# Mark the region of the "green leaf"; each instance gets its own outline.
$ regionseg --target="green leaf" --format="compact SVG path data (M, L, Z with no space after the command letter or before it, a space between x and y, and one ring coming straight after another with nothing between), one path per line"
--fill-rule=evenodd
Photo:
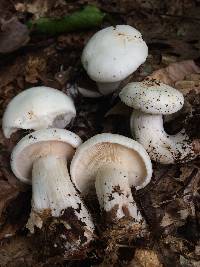
M78 30L82 30L91 28L99 26L102 22L103 18L105 17L105 13L101 12L97 7L88 5L90 6L86 6L83 10L75 12L72 14L59 19L49 18L40 18L36 21L32 21L30 20L27 24L29 28L38 33L42 33L50 35L54 35L66 32L70 32Z

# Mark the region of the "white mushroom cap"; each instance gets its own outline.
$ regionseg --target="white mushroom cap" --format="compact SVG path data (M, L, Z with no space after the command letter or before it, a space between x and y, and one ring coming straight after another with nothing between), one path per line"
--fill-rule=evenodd
M26 183L31 183L32 169L33 163L35 160L41 157L45 157L47 155L55 155L58 157L63 157L67 159L71 159L74 153L74 148L78 147L82 142L79 136L78 136L72 132L68 131L64 129L50 128L52 129L45 129L36 131L22 138L14 148L11 155L11 167L13 172L17 178Z
M184 103L184 97L182 93L174 88L167 85L154 80L146 80L142 82L136 82L130 83L124 87L119 96L122 101L127 105L135 109L138 109L144 112L151 114L171 114L176 112L182 108Z
M103 133L104 134L99 134L91 138L81 145L76 151L71 163L70 169L71 175L72 180L77 188L82 192L86 194L94 185L96 176L99 169L107 164L112 163L117 163L119 168L124 169L128 172L129 176L129 180L130 186L134 186L138 189L142 188L147 185L150 181L152 174L152 168L151 161L148 154L142 146L137 142L129 138L119 135L115 134Z
M88 42L83 51L82 58L82 63L84 67L91 79L97 82L107 83L120 81L124 79L138 68L145 61L148 54L148 48L145 42L143 41L141 33L134 28L128 25L118 25L114 27L112 26L99 31L95 34L92 37Z
M51 127L65 128L65 127L71 120L76 115L76 111L72 99L60 91L59 90L43 86L39 86L37 87L33 87L22 92L12 99L8 105L5 111L3 118L2 126L5 137L9 138L11 134L19 129L32 129L36 130Z

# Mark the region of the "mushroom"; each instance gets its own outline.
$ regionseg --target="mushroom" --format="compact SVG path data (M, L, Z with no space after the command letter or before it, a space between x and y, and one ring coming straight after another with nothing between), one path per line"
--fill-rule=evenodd
M194 151L192 142L183 130L175 135L168 135L165 131L163 125L163 115L173 114L182 108L184 103L184 98L181 92L163 83L157 81L155 80L147 79L142 82L138 82L130 83L124 87L119 96L125 104L135 109L132 114L130 124L132 133L136 140L143 145L149 154L152 160L165 164L181 163L189 161L195 158L197 154Z
M18 179L25 183L32 183L32 210L28 221L27 226L31 233L35 233L35 227L43 230L46 240L50 239L52 246L58 249L63 250L65 255L69 255L78 253L89 244L93 237L94 226L90 215L74 186L70 179L67 166L73 155L76 147L81 144L81 139L75 134L69 131L63 129L51 128L36 131L22 138L15 147L12 152L11 159L11 167L13 172Z
M19 129L33 129L35 130L52 127L63 128L75 117L76 113L75 107L71 98L66 95L59 90L48 87L42 86L33 87L26 90L14 97L8 105L3 116L2 126L5 137L8 138L15 132Z
M140 32L134 28L128 25L118 25L114 27L112 26L101 30L96 33L92 37L88 42L85 47L82 54L82 62L83 66L92 80L96 81L100 92L104 95L108 95L115 91L118 87L121 81L127 77L132 73L143 63L144 63L148 54L148 48L146 44L143 40Z
M85 195L94 191L93 188L95 185L96 192L101 209L106 215L106 220L113 223L118 223L121 218L128 218L133 220L135 226L139 226L144 227L145 223L138 209L131 192L131 187L138 189L142 188L149 183L152 175L152 167L150 158L144 148L137 142L129 138L116 134L105 133L94 136L81 145L79 147L76 151L71 163L70 171L72 180L76 187Z

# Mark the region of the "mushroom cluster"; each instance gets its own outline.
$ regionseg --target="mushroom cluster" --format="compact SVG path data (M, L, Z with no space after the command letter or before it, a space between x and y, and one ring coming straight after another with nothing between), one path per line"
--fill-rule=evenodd
M14 148L11 157L11 168L16 177L23 182L32 184L32 209L26 226L32 233L44 231L44 237L49 243L50 248L61 251L66 258L79 254L90 244L94 237L94 225L90 214L78 193L77 189L84 194L94 187L99 201L100 206L109 221L117 223L121 218L128 217L142 228L146 225L132 195L131 187L142 188L151 180L152 168L150 159L144 148L137 142L121 135L103 134L95 136L81 145L81 139L74 133L64 129L76 115L76 110L72 99L60 91L55 89L43 86L39 86L25 90L13 98L6 108L3 118L2 126L4 135L8 138L19 129L35 130L20 140ZM82 63L88 74L98 84L99 92L86 94L93 97L110 94L117 89L121 81L133 72L145 61L148 54L148 49L146 44L143 40L140 32L128 25L118 25L114 27L108 27L96 33L89 41L83 51L82 58ZM76 153L71 164L71 179L68 168L78 145L80 147Z
M68 167L76 148L82 143L81 139L75 133L62 129L76 116L76 110L72 99L58 90L52 88L41 86L43 87L34 87L24 91L12 99L4 113L3 120L3 130L5 137L9 138L11 134L20 129L31 129L36 130L21 139L14 148L11 155L11 167L13 172L18 179L25 183L32 184L32 209L26 227L33 233L41 229L40 235L44 232L44 238L49 243L49 247L56 249L63 253L64 257L69 258L82 253L93 239L94 225L90 214L73 184L70 179Z
M162 116L172 114L180 110L184 103L184 98L181 92L167 85L152 79L147 79L142 82L130 83L124 87L119 96L124 103L134 109L131 118L131 130L136 141L121 135L109 133L98 134L83 143L79 136L72 132L64 129L76 115L76 110L72 99L58 90L44 86L34 87L24 91L12 99L4 113L2 126L4 135L8 138L19 129L35 130L18 141L11 154L11 168L16 177L24 183L32 184L32 208L26 227L33 233L38 232L44 235L44 240L48 241L51 249L61 252L67 259L83 253L94 238L94 225L92 217L82 199L86 195L95 193L105 221L117 225L124 219L130 223L136 237L141 237L147 225L137 205L131 190L133 187L137 190L143 188L150 182L152 174L152 166L151 159L164 164L183 162L194 159L197 155L188 136L182 131L172 136L166 133L164 129ZM148 53L148 48L139 31L129 25L118 25L105 28L93 35L84 48L81 59L83 66L91 79L97 82L99 92L89 92L83 88L79 88L82 93L90 97L97 97L110 94L117 90L121 82L132 73L146 60Z

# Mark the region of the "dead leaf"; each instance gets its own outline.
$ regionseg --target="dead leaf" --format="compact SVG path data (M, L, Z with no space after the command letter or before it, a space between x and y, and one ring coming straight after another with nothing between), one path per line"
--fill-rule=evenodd
M196 162L190 162L183 166L173 165L169 166L161 165L154 165L154 174L151 183L137 196L137 200L141 203L145 216L151 228L155 235L167 235L176 232L178 228L184 225L189 217L194 217L196 210L195 206L198 198L195 197L194 185L197 191L199 184L197 181L199 180L199 170ZM190 192L187 195L188 190Z
M45 0L35 0L33 1L31 2L33 3L27 3L26 8L27 12L34 14L35 19L42 17L44 17L47 13L49 9L52 5L53 1Z
M14 51L23 46L29 41L29 31L26 25L25 25L18 21L19 20L15 17L10 18L12 19L7 20L7 21L2 19L1 21L0 38L0 53L8 53Z
M163 267L163 266L160 261L157 254L154 250L146 249L136 249L135 253L134 258L127 267Z
M173 218L170 216L171 215L166 212L162 219L162 220L160 224L161 227L165 227L170 225L173 224L174 221Z
M175 63L170 64L168 67L154 71L149 77L160 81L166 84L173 86L175 86L175 83L179 81L184 80L187 75L194 73L200 73L200 67L197 66L193 60L185 60L187 61L183 61Z
M190 74L187 74L184 78L183 80L176 81L175 84L175 88L176 88L181 91L184 95L186 95L192 91L196 93L196 94L200 94L200 74L194 73Z
M37 56L29 56L27 63L25 67L25 72L26 70L25 76L25 80L30 83L37 83L40 78L41 80L42 75L46 68L46 62L44 58Z
M38 18L47 16L49 11L54 8L57 7L61 6L65 6L66 4L65 0L59 0L55 1L49 0L30 0L32 1L27 1L27 3L24 3L20 2L15 4L15 9L20 12L28 12L34 15L34 19L38 19Z

